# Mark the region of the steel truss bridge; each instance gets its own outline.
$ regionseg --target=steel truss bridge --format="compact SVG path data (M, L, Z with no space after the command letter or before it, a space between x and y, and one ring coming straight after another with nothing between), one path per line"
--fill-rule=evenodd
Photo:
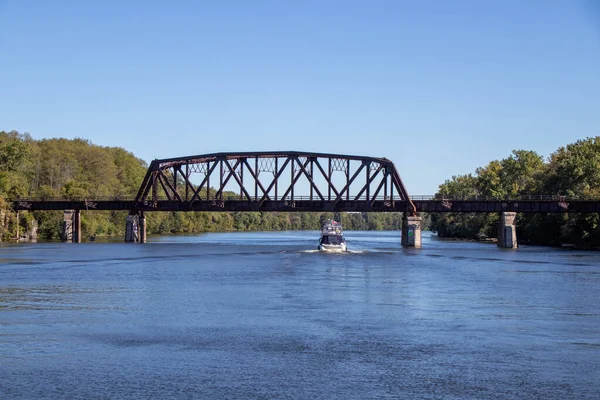
M516 198L447 198L427 196L410 197L394 164L389 159L358 156L290 151L286 152L263 152L217 153L157 160L151 162L135 198L89 199L19 199L12 202L13 210L126 210L132 213L156 211L267 211L290 212L294 211L331 212L401 212L413 215L419 212L457 212L600 213L600 201L575 199L556 196L520 196Z

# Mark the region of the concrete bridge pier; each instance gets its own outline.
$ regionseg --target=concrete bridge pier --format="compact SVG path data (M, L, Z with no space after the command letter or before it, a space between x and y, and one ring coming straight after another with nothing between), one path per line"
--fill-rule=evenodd
M142 243L146 243L146 218L144 213L140 211L139 220L139 242Z
M125 242L138 243L146 243L146 219L144 213L140 212L139 214L132 214L127 216L126 221Z
M128 215L126 218L125 242L130 242L132 243L139 242L139 215Z
M62 233L61 237L63 242L81 243L81 210L65 210L64 212L62 228Z
M403 217L402 224L402 228L401 243L403 247L410 247L421 248L421 217L417 215L410 216L405 213Z
M515 219L516 219L517 212L503 212L501 215L498 228L498 240L497 245L501 248L507 248L514 249L518 247L517 240Z

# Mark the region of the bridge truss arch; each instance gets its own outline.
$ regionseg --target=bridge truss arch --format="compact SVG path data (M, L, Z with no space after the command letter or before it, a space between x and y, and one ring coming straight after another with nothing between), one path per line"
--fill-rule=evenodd
M347 155L289 151L285 152L262 152L216 153L165 159L155 159L150 164L135 200L138 210L222 211L399 211L414 214L416 209L393 163L389 159Z

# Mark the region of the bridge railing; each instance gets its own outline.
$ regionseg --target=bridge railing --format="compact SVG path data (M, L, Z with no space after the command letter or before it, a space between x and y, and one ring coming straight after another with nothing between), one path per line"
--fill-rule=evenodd
M416 195L410 196L411 200L416 201L437 201L445 200L462 201L561 201L592 200L598 200L598 198L588 198L576 196L546 195L525 195L503 196L484 196L480 195L462 196L447 196L436 194L438 195Z
M417 195L409 197L414 201L442 201L446 200L451 201L515 201L571 201L594 200L600 200L597 198L590 198L570 196L550 195L525 195L498 197L492 196L453 196L431 195ZM37 201L84 201L88 202L101 201L135 201L135 196L99 196L101 197L82 198L47 197L39 198L28 198L6 199L11 202L22 201L26 202ZM278 198L278 201L321 201L317 196L299 195L294 195L293 198L289 196ZM223 195L222 201L248 201L246 196L234 195ZM387 201L392 200L399 201L398 198L387 196L376 196L375 201ZM350 201L363 201L367 200L366 195L360 196L357 200L354 196L350 195ZM167 196L163 195L159 195L158 200L168 201ZM255 201L254 196L251 201ZM342 201L346 201L345 197Z
M44 201L62 201L66 202L71 201L134 201L136 196L101 196L81 198L77 197L70 197L45 196L43 197L30 197L10 198L6 201L16 202L14 201L37 201L35 202Z

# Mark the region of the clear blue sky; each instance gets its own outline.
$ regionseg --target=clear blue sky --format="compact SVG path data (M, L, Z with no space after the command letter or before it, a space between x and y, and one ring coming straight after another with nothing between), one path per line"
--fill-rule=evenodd
M600 0L545 0L307 1L125 1L0 0L0 130L28 131L34 138L83 137L98 145L123 147L145 160L221 151L300 150L386 157L394 161L411 195L435 193L439 184L453 175L473 172L493 159L508 157L513 149L534 150L545 157L562 145L600 133Z

